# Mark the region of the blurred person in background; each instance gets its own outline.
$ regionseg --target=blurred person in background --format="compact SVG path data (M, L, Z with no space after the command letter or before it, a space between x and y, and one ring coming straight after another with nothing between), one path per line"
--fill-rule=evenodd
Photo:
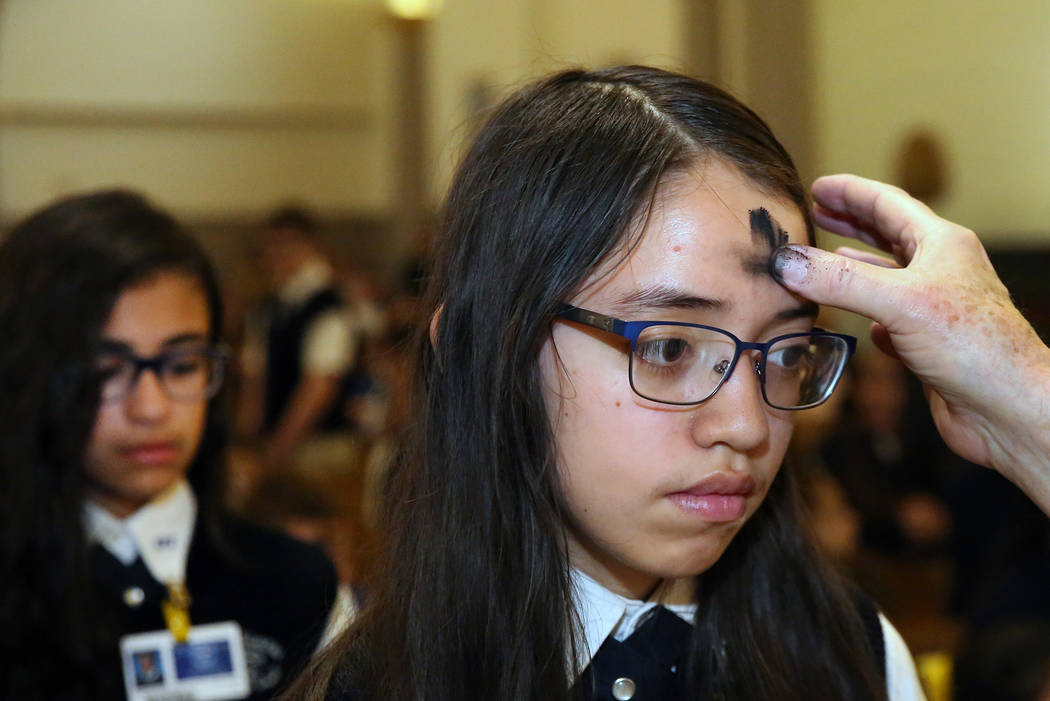
M401 324L390 324L382 334L368 340L362 355L362 371L369 379L370 391L355 396L348 405L348 411L361 439L359 499L356 503L363 527L371 531L378 526L377 506L385 481L388 467L396 458L402 443L402 433L410 417L411 375L410 341L411 327Z
M221 388L226 357L219 337L223 318L215 272L196 241L170 217L133 192L107 191L62 199L24 220L0 243L0 326L8 339L0 347L0 433L2 576L4 588L0 611L0 698L122 699L120 641L125 635L154 631L189 634L199 625L231 621L241 627L252 700L270 698L290 681L316 649L329 619L336 591L335 569L319 549L232 518L220 505L226 435Z
M362 521L361 498L361 482L356 471L339 479L316 480L297 472L284 471L267 475L256 485L242 509L243 515L250 520L284 532L299 540L322 547L335 564L339 578L339 587L333 611L333 623L326 631L323 643L330 642L356 614L366 600L366 585L372 553L375 547L375 533Z
M821 449L824 465L841 483L849 501L858 512L862 521L861 540L866 547L894 557L932 552L944 545L951 529L951 518L941 496L940 470L947 453L928 418L924 407L919 410L910 399L912 379L898 361L875 351L859 354L849 372L848 394L836 429L825 441Z
M346 464L354 460L346 409L350 374L355 362L355 340L343 295L333 269L317 237L316 222L305 209L288 206L273 213L266 222L259 258L271 294L265 305L250 323L242 365L245 378L240 403L242 429L263 439L261 457L266 467L273 469L290 465L313 467Z
M958 656L955 668L952 700L957 701L1050 701L1050 625L1045 621L1026 621L1022 620L995 626L970 636Z

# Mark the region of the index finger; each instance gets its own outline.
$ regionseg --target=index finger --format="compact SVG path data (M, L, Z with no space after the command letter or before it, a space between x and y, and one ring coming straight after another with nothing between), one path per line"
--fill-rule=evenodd
M929 227L937 224L940 220L926 205L894 186L853 175L841 174L817 178L812 187L812 194L817 207L814 213L816 224L831 232L859 239L887 250L895 246L907 252L909 258Z

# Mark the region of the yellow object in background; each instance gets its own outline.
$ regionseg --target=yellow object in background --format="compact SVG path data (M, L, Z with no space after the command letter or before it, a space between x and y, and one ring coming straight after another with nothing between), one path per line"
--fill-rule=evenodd
M917 668L919 676L926 693L928 701L950 701L952 694L953 661L951 656L944 652L932 652L918 655L916 659Z

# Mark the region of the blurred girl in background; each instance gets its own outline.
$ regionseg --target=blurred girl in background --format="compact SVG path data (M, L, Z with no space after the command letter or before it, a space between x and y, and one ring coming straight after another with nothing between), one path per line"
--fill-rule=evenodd
M173 219L134 193L109 191L68 198L43 209L18 225L0 245L0 326L6 339L0 346L0 457L4 595L0 604L0 695L4 698L122 699L130 666L121 660L120 640L129 634L169 630L177 640L210 623L235 622L242 632L243 653L253 699L270 698L292 679L317 647L336 593L333 565L317 549L233 519L220 506L225 439L221 394L226 355L219 337L222 313L215 273L197 243ZM146 651L135 658L151 661L149 673L135 665L136 684L158 684L157 656Z

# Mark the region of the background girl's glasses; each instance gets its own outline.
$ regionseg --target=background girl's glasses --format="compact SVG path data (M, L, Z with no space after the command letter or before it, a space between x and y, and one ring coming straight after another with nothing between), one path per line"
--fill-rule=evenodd
M125 350L107 350L100 353L96 360L96 370L99 375L101 400L105 402L122 400L131 394L143 372L148 370L153 372L166 397L176 401L197 401L215 396L222 383L228 354L224 348L210 346L201 346L173 349L151 357L141 357Z

